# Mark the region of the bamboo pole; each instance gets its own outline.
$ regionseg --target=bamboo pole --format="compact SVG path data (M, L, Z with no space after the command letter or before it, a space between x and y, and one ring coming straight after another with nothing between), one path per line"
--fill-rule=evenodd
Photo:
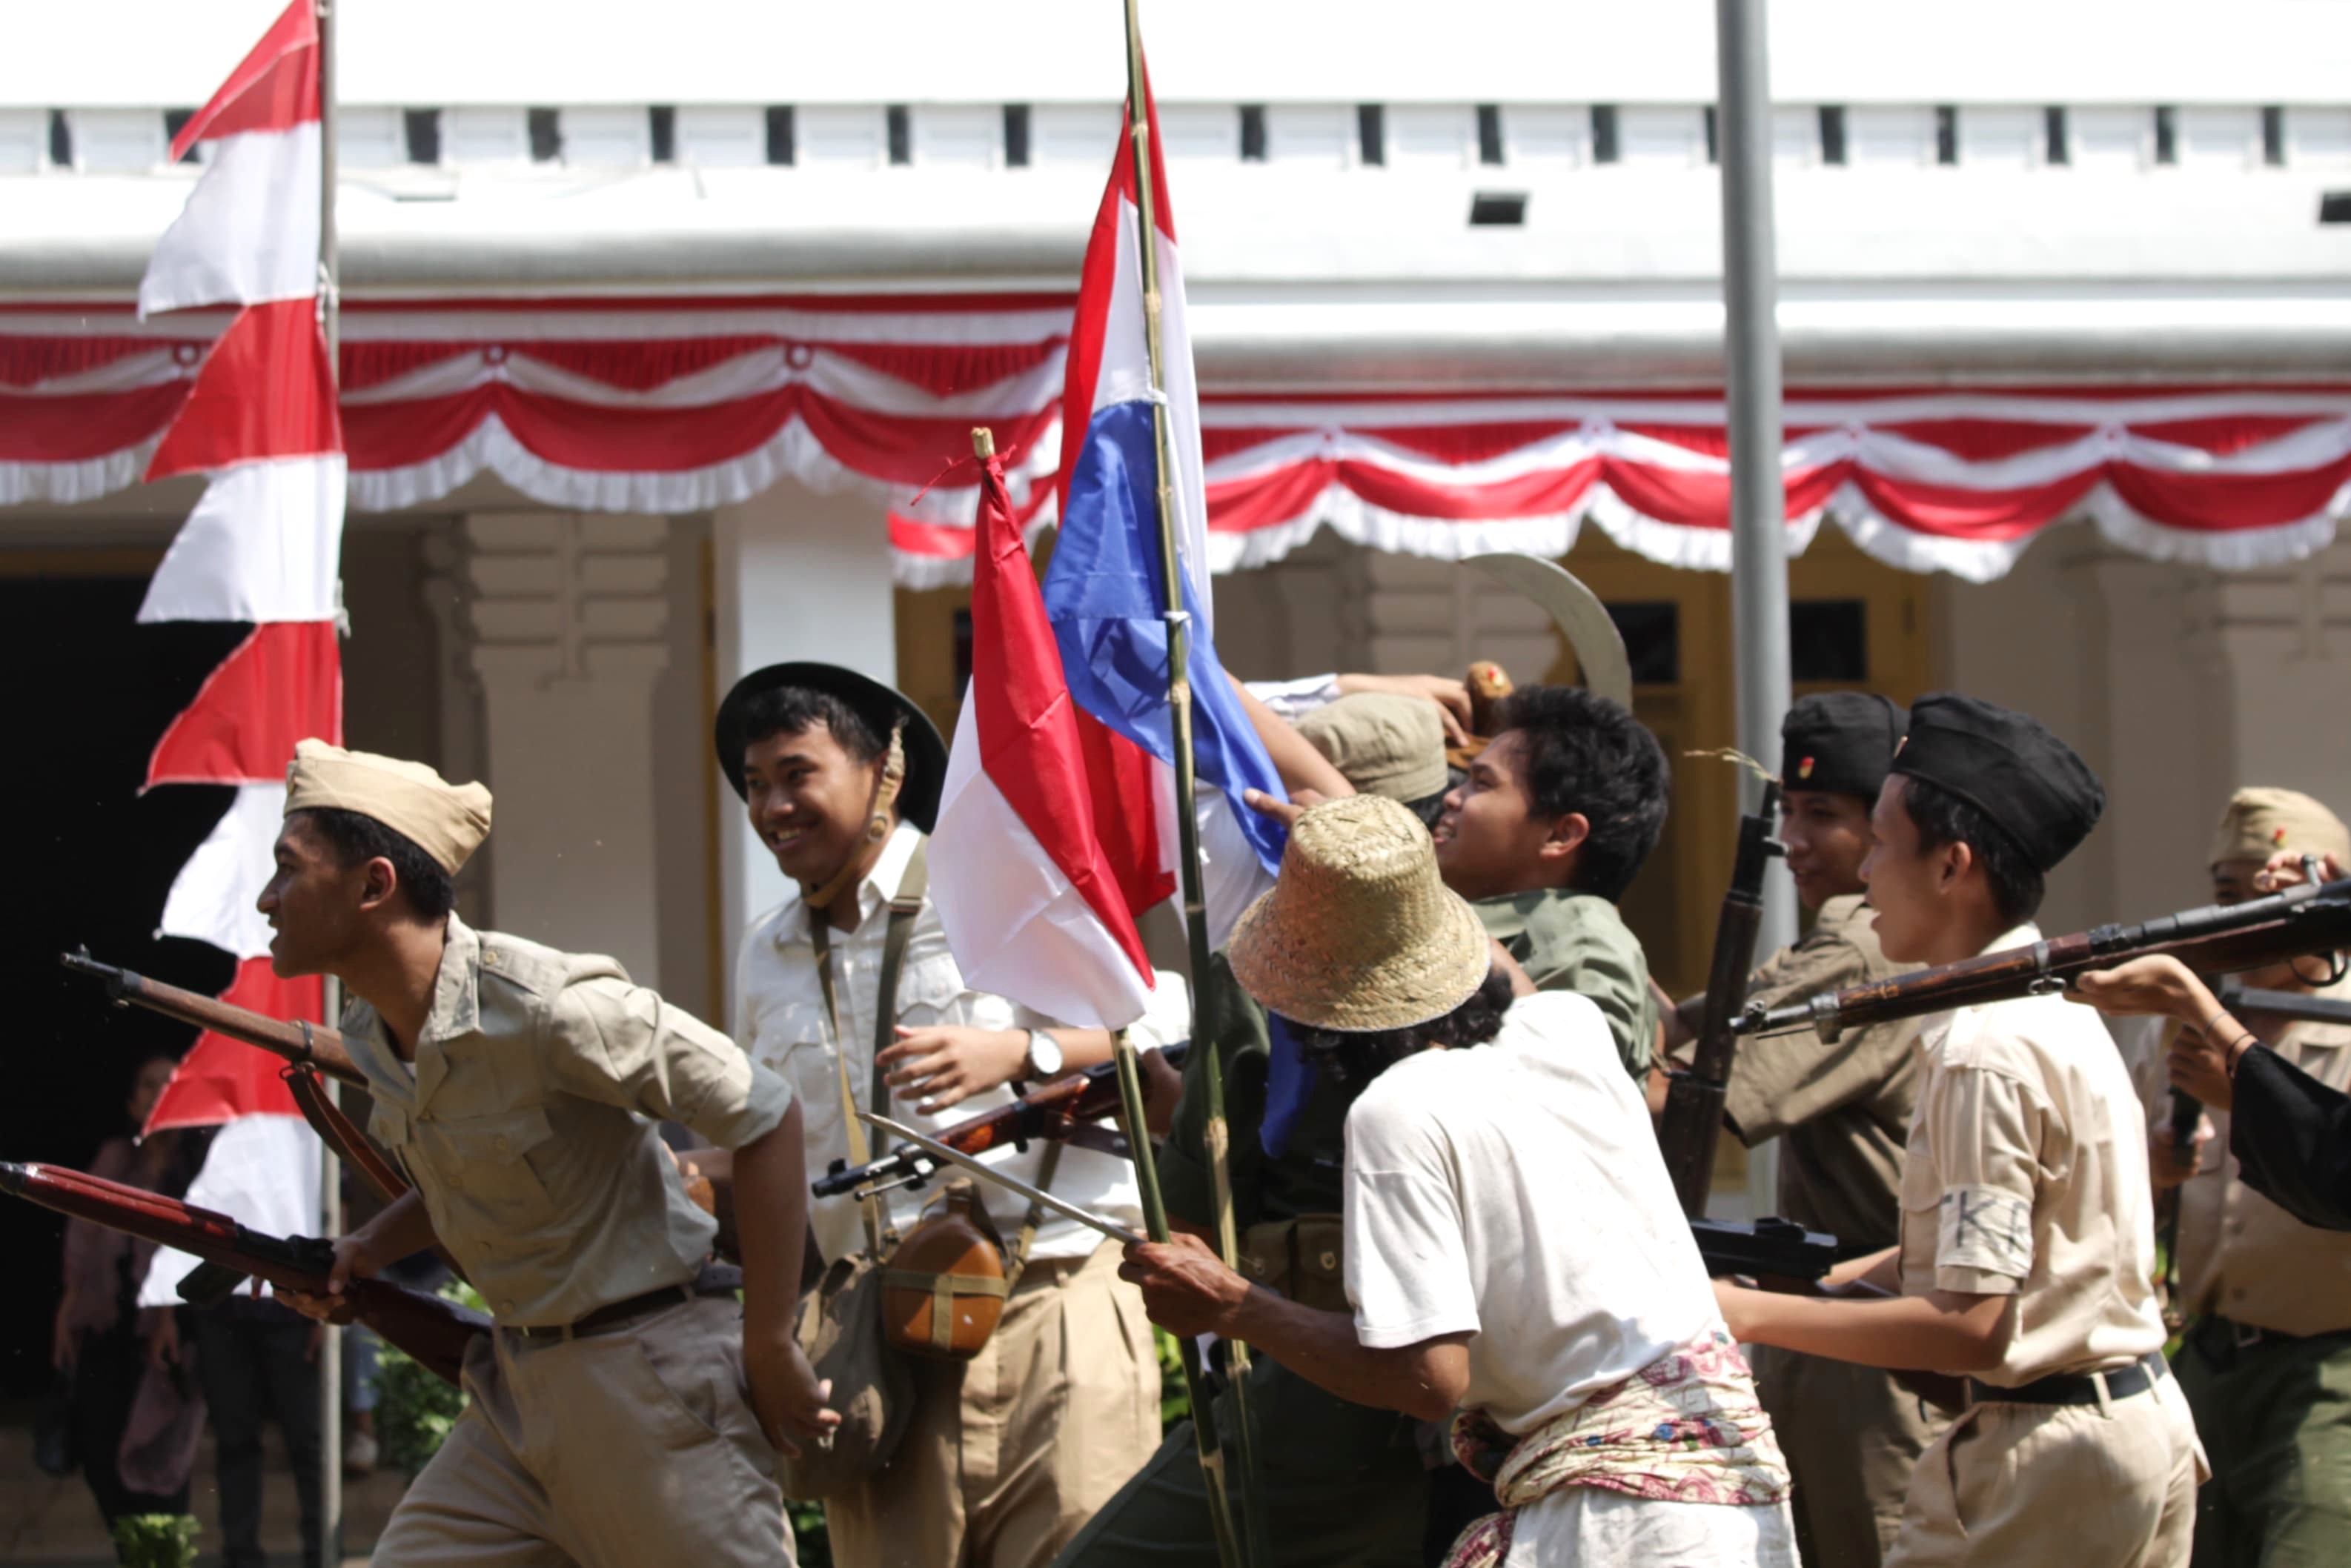
M1156 465L1155 505L1165 603L1181 883L1188 942L1195 1020L1207 1014L1213 973L1200 866L1189 651L1190 621L1183 593L1186 569L1178 552L1174 504L1175 467L1165 388L1162 303L1156 246L1156 201L1137 0L1124 0L1129 85L1127 118L1140 224L1138 246ZM1250 1360L1246 1343L1228 1339L1226 1360L1244 1504L1245 1563L1266 1563L1270 1558L1248 1393ZM1224 1102L1221 1063L1212 1041L1202 1041L1202 1070L1207 1102L1204 1135L1210 1166L1219 1253L1227 1268L1238 1268L1238 1251L1229 1170L1229 1134ZM1223 1458L1212 1405L1203 1404L1196 1382L1192 1401L1201 1461L1209 1479L1212 1511L1221 1503L1226 1515L1219 1536L1230 1532L1230 1494L1218 1487ZM1156 1177L1142 1118L1138 1079L1137 1098L1129 1103L1130 1140L1152 1203L1156 1201ZM1122 1090L1134 1071L1132 1048L1121 1044ZM1165 1239L1164 1209L1156 1218L1154 1239ZM1187 1377L1198 1351L1186 1342Z
M330 389L339 389L340 294L337 210L339 110L337 95L334 6L331 0L315 0L319 106L320 164L319 277L319 317ZM340 1563L343 1555L344 1498L342 1481L342 1364L346 1348L341 1326L326 1324L317 1362L320 1385L320 1547L326 1563ZM326 1236L340 1236L346 1223L340 1191L340 1164L329 1144L321 1156L320 1222ZM330 978L322 992L326 1024L336 1023L341 987ZM330 1103L340 1103L342 1094L331 1077L320 1080Z

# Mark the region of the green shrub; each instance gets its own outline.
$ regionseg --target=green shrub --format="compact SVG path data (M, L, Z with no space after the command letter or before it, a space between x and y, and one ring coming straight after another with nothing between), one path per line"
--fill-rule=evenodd
M118 1517L110 1526L119 1562L127 1568L193 1568L196 1562L195 1542L201 1527L195 1516L156 1513Z

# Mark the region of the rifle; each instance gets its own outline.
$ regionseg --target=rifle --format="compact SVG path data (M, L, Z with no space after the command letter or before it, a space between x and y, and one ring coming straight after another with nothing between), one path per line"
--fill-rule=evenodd
M2204 906L2131 925L2112 925L1938 967L1771 1009L1750 1006L1733 1025L1737 1034L1775 1034L1808 1026L1832 1042L1844 1030L1970 1006L2062 990L2078 974L2154 954L2170 954L2200 974L2225 974L2351 947L2351 878L2321 884L2314 880L2234 905Z
M58 1212L193 1255L201 1264L180 1283L179 1295L194 1305L209 1305L224 1299L248 1275L280 1289L323 1296L334 1260L333 1243L320 1239L274 1237L247 1228L230 1217L117 1182L51 1165L0 1162L0 1189ZM487 1317L452 1302L381 1280L362 1278L349 1281L338 1320L363 1322L447 1383L459 1385L466 1347L491 1326Z
M935 1139L961 1154L976 1156L1008 1145L1024 1151L1029 1139L1062 1142L1129 1159L1133 1154L1123 1133L1097 1124L1123 1110L1114 1060L1040 1086L1010 1103L938 1131ZM811 1186L815 1197L869 1196L900 1187L919 1190L942 1166L935 1156L904 1144L890 1154L853 1168L837 1158ZM1176 1042L1162 1049L1163 1057L1170 1066L1181 1066L1189 1042Z
M1840 1260L1840 1244L1834 1237L1808 1229L1798 1222L1782 1218L1768 1218L1749 1223L1693 1217L1687 1221L1709 1277L1749 1276L1765 1283L1766 1288L1806 1292Z
M1732 1024L1745 999L1761 921L1763 880L1771 859L1785 854L1785 847L1771 837L1781 789L1777 780L1767 780L1756 811L1742 816L1732 877L1721 905L1701 1024L1691 1070L1672 1075L1659 1132L1660 1145L1685 1214L1696 1219L1705 1214L1722 1123L1727 1087L1738 1042Z

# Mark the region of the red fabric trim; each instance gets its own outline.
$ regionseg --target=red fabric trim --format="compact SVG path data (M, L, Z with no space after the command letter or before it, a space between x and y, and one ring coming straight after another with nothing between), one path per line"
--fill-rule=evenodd
M281 1075L281 1063L271 1054L226 1036L206 1031L183 1059L157 1103L144 1131L149 1134L173 1128L213 1125L251 1114L298 1114L298 1108ZM241 960L235 977L220 999L279 1019L320 1019L323 1007L323 982L315 975L284 979L274 975L269 957Z
M2210 418L2132 423L2131 433L2146 438L2198 448L2216 455L2227 455L2275 440L2324 421L2330 416L2241 413Z
M1441 426L1386 426L1373 424L1349 427L1364 435L1382 440L1426 457L1458 465L1486 461L1578 429L1578 421L1531 421Z
M57 337L0 334L0 385L27 387L90 371L133 356L170 351L173 345L169 340L125 336Z
M1866 499L1885 517L1917 533L1976 541L2008 541L2026 537L2058 518L2093 488L2104 475L2098 467L2042 486L1998 492L1893 479L1854 465L1841 465Z
M264 623L230 653L167 729L152 755L146 787L176 783L268 783L284 780L299 739L317 737L341 744L342 687L336 625L330 621Z
M185 404L159 445L145 476L149 482L176 475L208 470L258 458L313 455L343 450L338 407L313 299L295 299L252 306L243 309L205 359Z
M121 392L46 396L0 396L0 462L48 465L85 462L133 448L152 439L173 419L191 393L192 381L176 381Z
M170 146L175 162L199 142L249 131L283 131L320 119L320 89L316 49L318 36L314 0L293 0L208 102L183 128Z
M2091 434L2095 426L1969 418L1911 421L1873 427L1951 453L1968 462L1990 462L2070 443Z
M1041 365L1068 340L1056 336L1029 343L956 346L951 345L882 344L827 341L811 345L823 351L847 358L940 397L987 388Z
M2279 526L2319 514L2351 476L2351 455L2317 468L2268 475L2155 473L2129 464L2112 465L2105 475L2124 501L2150 518L2172 528L2210 533L2227 533Z
M1037 580L1003 485L1001 461L991 457L983 466L973 588L974 670L969 688L983 769L1050 861L1079 893L1102 925L1147 982L1153 975L1133 915L1173 894L1176 881L1160 864L1150 759L1124 737L1113 735L1072 701Z

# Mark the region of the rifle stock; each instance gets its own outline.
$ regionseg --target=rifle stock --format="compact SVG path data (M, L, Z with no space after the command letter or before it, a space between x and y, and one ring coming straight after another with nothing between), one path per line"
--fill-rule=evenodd
M274 1237L245 1228L232 1218L132 1186L52 1165L0 1162L0 1189L67 1215L189 1253L206 1266L182 1286L183 1299L217 1298L248 1275L284 1290L324 1295L333 1260L333 1244L318 1239ZM350 1321L363 1322L445 1381L458 1385L467 1345L490 1326L488 1318L441 1299L376 1279L350 1281L345 1295Z
M1124 1136L1092 1125L1122 1111L1114 1061L1102 1063L1041 1086L1008 1103L938 1131L935 1139L958 1153L977 1156L1003 1146L1025 1147L1028 1140L1076 1141L1103 1152L1124 1153ZM901 1186L919 1189L939 1167L935 1158L911 1145L902 1145L885 1155L853 1168L838 1159L811 1185L814 1197L830 1197L883 1191ZM1161 1053L1170 1066L1180 1066L1189 1047L1186 1041L1163 1047Z
M1737 1019L1736 1033L1769 1035L1810 1026L1831 1041L1844 1030L2062 989L2077 975L2154 954L2170 954L2200 974L2224 974L2351 947L2351 879L2327 883L2306 883L2239 904L2204 906L2132 925L2109 925L1771 1009L1749 1008Z

